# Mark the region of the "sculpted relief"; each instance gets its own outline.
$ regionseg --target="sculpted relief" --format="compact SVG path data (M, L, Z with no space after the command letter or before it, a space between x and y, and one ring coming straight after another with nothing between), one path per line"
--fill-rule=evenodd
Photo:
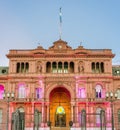
M84 65L83 61L80 61L78 64L78 72L80 73L84 73Z
M38 73L42 73L42 63L39 61L37 64L37 70L36 68L37 72Z

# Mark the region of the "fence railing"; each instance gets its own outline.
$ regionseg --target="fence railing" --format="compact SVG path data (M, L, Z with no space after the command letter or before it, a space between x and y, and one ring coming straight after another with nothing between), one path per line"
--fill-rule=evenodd
M39 128L47 127L51 127L49 126L48 125L48 121L44 121L40 118L42 118L41 113L37 112L34 113L36 114L28 114L16 112L11 115L11 117L13 118L9 119L8 125L7 122L5 119L4 121L0 123L0 130L6 130L7 126L8 126L8 130L39 130ZM111 118L110 114L108 117L108 113L105 113L104 111L100 113L87 113L84 111L82 111L81 113L81 117L80 115L76 115L75 120L73 122L73 126L71 127L77 127L81 129L82 130L88 130L94 128L98 128L100 130L107 130L109 127L109 130L111 130L112 124ZM115 130L120 130L120 123L118 119L118 114L116 113L114 113L114 124ZM66 128L68 123L69 126L69 120L68 122L65 116L66 126L65 124ZM54 122L51 122L51 126L56 127L54 121ZM54 118L55 115L51 115L51 118L55 119ZM64 127L63 125L62 127ZM70 115L69 116L70 118ZM59 119L58 120L59 122Z

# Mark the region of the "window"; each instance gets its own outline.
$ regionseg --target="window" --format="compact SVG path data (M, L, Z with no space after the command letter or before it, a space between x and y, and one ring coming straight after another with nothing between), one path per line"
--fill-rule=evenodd
M23 63L25 62L19 63L19 61L16 65L16 73L27 73L29 70L29 63L27 62Z
M104 64L105 63L101 62L101 72L104 73Z
M20 63L17 63L17 65L16 72L19 73L20 71Z
M46 67L46 72L49 73L51 72L51 63L49 62L47 62Z
M18 97L21 98L26 98L26 89L24 84L22 85L20 85L18 89L19 92L17 93L19 94Z
M118 111L118 123L120 123L120 108Z
M104 63L102 62L92 62L91 64L91 68L93 73L104 73Z
M86 111L83 109L81 112L81 124L82 128L85 128L86 126Z
M2 109L0 109L0 125L2 122Z
M72 62L70 62L70 72L73 73L74 73L74 63Z
M64 73L68 73L68 63L66 62L64 62Z
M96 122L97 126L100 126L100 113L102 109L101 108L97 108L96 111Z
M96 98L102 98L102 86L100 85L96 85L95 90Z
M78 92L79 90L79 98L85 98L86 97L85 92L85 88L79 88Z
M0 85L0 99L3 99L4 87L5 86Z
M58 65L58 73L62 73L62 62L59 62Z
M42 88L36 88L36 98L39 99L43 96L41 94L42 92Z
M34 123L36 130L41 123L42 121L42 116L41 112L38 111L40 110L35 109L34 119Z
M58 106L56 112L56 114L65 114L65 111L63 107L62 106Z
M94 74L95 70L95 63L93 61L92 66L92 71Z
M100 71L99 63L97 61L96 66L96 72L99 73Z
M53 73L57 73L57 67L56 62L53 62L52 65L52 71Z
M24 71L28 72L29 70L29 65L30 64L26 63L26 70Z
M119 100L120 98L120 89L117 90L118 98Z

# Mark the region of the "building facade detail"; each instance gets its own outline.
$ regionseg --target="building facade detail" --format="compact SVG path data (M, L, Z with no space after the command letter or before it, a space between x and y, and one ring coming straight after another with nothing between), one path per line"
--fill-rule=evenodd
M114 110L114 127L118 130L120 126L120 66L112 66L112 59L115 56L110 49L85 49L82 45L75 49L72 49L72 47L68 46L68 43L62 40L54 41L53 45L47 49L42 48L44 47L39 46L35 49L27 50L10 50L6 57L9 59L9 67L0 67L0 105L0 124L0 128L6 129L6 125L9 130L29 130L38 130L43 128L47 130L51 125L51 128L62 127L68 128L72 121L72 127L77 130L78 128L82 130L83 129L88 128L91 130L104 127L108 128L112 128L111 117L112 110L111 109L111 102L106 99L106 92L110 92L117 93L117 99L113 102ZM14 99L4 98L4 94L9 93L14 93ZM20 125L15 126L16 122ZM7 113L9 115L6 117Z

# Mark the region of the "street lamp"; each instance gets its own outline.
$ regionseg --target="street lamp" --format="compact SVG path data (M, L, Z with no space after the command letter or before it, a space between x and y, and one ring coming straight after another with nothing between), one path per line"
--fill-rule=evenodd
M114 121L113 108L113 102L117 99L118 95L117 93L110 92L106 92L106 100L110 102L111 102L111 115L113 116L111 116L112 130L114 130Z
M6 99L7 103L7 119L6 126L6 130L9 130L8 125L9 127L9 102L14 99L14 93L10 93L8 92L3 94L3 98Z

